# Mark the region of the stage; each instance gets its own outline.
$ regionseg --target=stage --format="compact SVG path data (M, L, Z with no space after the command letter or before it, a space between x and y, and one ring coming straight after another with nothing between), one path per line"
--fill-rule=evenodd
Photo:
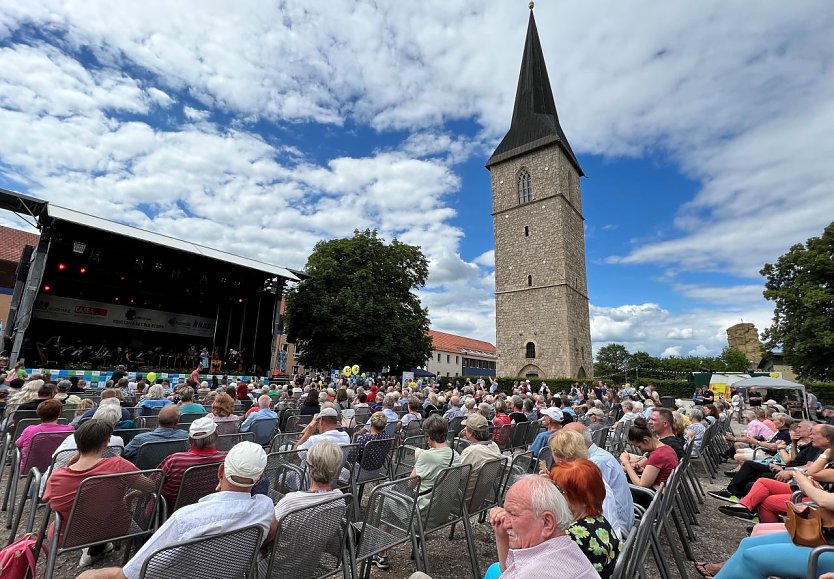
M10 210L36 225L41 234L36 246L22 254L2 348L13 363L22 359L29 368L51 368L101 377L123 364L129 372L155 371L159 376L189 374L204 357L219 359L224 364L212 372L217 375L270 376L280 318L279 304L286 282L300 280L295 271L100 218L0 188L0 209Z

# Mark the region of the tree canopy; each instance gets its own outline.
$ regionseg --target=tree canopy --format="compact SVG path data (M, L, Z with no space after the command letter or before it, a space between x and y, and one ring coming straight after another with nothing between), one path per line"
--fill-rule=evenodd
M834 380L834 222L825 227L822 237L812 237L804 244L796 244L773 264L766 264L760 273L767 278L764 294L765 298L775 303L773 325L764 332L766 346L770 349L781 347L786 361L800 377L805 379Z
M431 340L427 334L429 327L428 314L412 290L424 286L428 273L428 262L419 248L395 240L387 245L375 230L356 231L351 238L318 242L308 260L304 270L310 277L287 292L285 318L288 340L295 343L299 351L299 362L307 367L325 369L357 364L363 369L378 371L384 368L403 369L422 366L431 354Z
M622 382L639 378L659 379L682 378L693 372L707 371L718 372L742 372L748 370L748 363L743 352L726 346L718 357L702 356L668 357L660 358L641 351L631 354L623 344L610 343L600 348L594 363L595 376L613 382Z

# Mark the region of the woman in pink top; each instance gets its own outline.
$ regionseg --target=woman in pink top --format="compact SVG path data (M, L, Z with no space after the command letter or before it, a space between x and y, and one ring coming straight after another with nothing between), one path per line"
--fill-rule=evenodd
M21 460L20 469L25 465L32 439L36 434L44 432L70 432L74 430L72 426L59 424L58 423L63 408L61 403L56 400L46 400L38 405L36 412L41 421L41 424L31 425L25 428L15 442L16 446L21 449Z
M663 483L667 481L672 472L678 466L678 459L674 450L669 446L662 443L648 427L645 419L641 417L635 419L628 433L628 441L642 452L647 453L647 461L641 473L636 473L635 464L643 458L624 452L619 456L626 474L632 484L645 488L656 489Z

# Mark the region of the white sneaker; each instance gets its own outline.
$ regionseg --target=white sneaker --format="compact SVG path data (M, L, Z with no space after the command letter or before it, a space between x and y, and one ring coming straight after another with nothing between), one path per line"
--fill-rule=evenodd
M79 562L78 567L81 568L87 567L93 564L99 560L105 555L113 551L114 547L113 543L109 542L105 545L104 551L100 555L94 556L89 555L89 548L84 548Z

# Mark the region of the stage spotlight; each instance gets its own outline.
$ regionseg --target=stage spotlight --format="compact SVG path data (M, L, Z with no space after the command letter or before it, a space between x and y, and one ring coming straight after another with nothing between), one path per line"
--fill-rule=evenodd
M43 288L44 291L47 292L51 291L51 289L52 289L50 285L44 285Z
M58 263L58 267L57 265L59 271L62 271L66 269L66 265L63 263Z
M121 299L118 296L114 298L114 301L117 302Z
M243 299L241 298L239 298L238 301L239 303L243 303Z
M81 274L85 274L87 271L88 270L84 267L81 267L79 271Z

